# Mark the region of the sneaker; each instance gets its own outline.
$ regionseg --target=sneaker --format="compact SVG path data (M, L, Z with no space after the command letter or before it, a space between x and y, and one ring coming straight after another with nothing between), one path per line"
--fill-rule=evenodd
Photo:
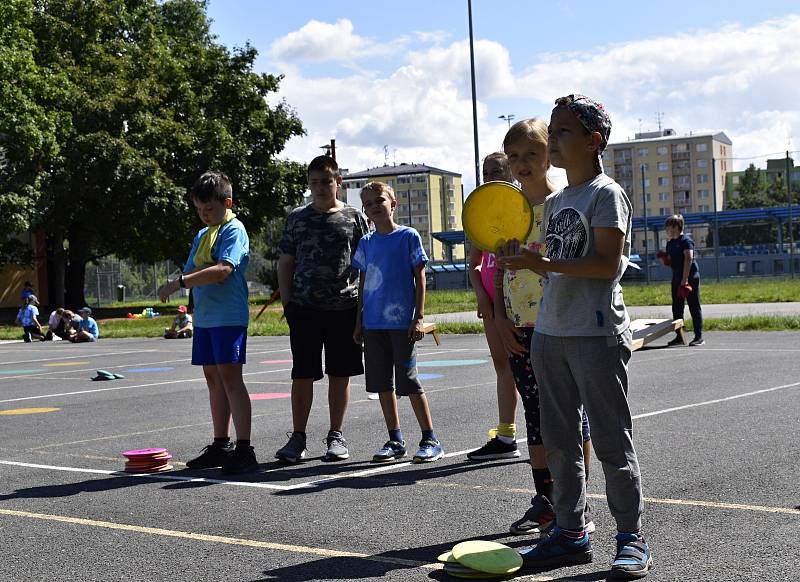
M388 440L383 446L372 458L372 462L377 463L391 462L406 456L407 452L405 445L405 441L399 442L398 441Z
M490 440L482 447L467 454L468 459L474 461L478 461L499 459L516 458L521 455L516 442L506 443L499 439L499 437L495 437Z
M222 467L225 460L233 451L233 445L229 443L224 446L218 446L214 444L204 447L200 455L186 463L187 468L192 469L205 469Z
M612 564L609 579L620 580L628 580L641 578L645 576L653 566L649 546L642 535L631 533L618 533L616 537L617 543L617 551L616 556Z
M222 466L222 472L225 474L238 474L250 472L257 469L258 465L254 451L253 446L244 446L238 445L224 460Z
M549 536L540 540L536 545L520 551L525 566L531 568L542 568L591 563L593 556L589 535L585 532L579 540L572 540L563 535L561 528L555 527Z
M23 341L26 343L31 343L32 339L31 338L31 334L28 332L24 332L23 335Z
M340 431L329 431L328 435L324 441L328 449L322 459L324 462L333 462L348 459L349 457L349 452L347 447L347 443Z
M545 495L537 495L531 499L531 505L527 510L522 518L512 523L510 527L510 533L515 535L536 534L542 534L544 529L555 522L555 513L552 505Z
M705 340L701 337L699 338L695 338L691 341L690 341L688 345L691 346L701 346L705 345Z
M281 461L294 464L304 459L307 453L306 446L306 437L298 432L287 433L289 440L286 445L277 451L274 456Z
M421 463L432 462L440 459L444 456L444 452L440 442L434 439L422 439L419 444L419 448L413 458L413 463Z
M684 345L683 339L679 336L677 336L667 343L668 346Z

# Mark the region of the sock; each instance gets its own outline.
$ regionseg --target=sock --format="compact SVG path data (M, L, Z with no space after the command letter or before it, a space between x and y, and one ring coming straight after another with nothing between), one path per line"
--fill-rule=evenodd
M305 441L306 438L306 433L304 432L296 431L295 430L293 434L297 434L301 436Z
M498 423L496 433L498 439L502 442L506 444L510 444L515 441L516 431L516 427L515 423Z
M578 541L584 538L585 533L583 529L561 529L561 535L569 540L574 541Z
M542 469L532 469L532 473L537 494L545 496L548 500L552 500L553 480L550 472L548 468Z
M230 443L230 438L227 436L223 437L214 437L213 446L220 448L226 448Z
M435 434L433 430L433 429L429 430L422 430L422 438L423 440L428 439L438 441L438 439Z
M328 432L328 437L342 437L343 435L342 431L338 430L330 429Z
M400 428L396 428L398 429L392 429L388 431L390 440L395 441L401 443L403 442L403 437L402 432Z
M250 447L250 440L237 439L236 442L236 447L239 448L239 447L246 448Z

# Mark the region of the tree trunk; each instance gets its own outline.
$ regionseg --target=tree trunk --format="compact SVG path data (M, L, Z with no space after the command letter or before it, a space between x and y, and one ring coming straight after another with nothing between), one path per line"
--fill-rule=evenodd
M84 293L85 281L85 270L87 261L78 259L70 258L69 262L66 266L66 278L65 282L66 292L65 304L74 311L86 305L86 301Z
M62 229L56 229L49 238L47 247L48 251L48 284L50 304L54 307L63 307L65 304L65 281L66 253L63 246L64 235Z

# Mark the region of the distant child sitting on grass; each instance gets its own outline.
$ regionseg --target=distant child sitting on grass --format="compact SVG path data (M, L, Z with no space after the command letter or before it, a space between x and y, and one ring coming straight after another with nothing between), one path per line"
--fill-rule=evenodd
M176 315L170 328L165 328L164 337L166 339L172 339L191 338L193 334L192 321L192 316L187 313L187 307L181 304L177 309L178 313Z
M547 463L553 477L556 526L550 535L522 554L528 567L546 567L591 562L593 557L590 538L584 527L586 501L584 455L581 445L581 411L584 407L591 425L593 446L605 474L607 503L618 528L616 552L609 579L631 579L645 577L652 565L651 553L642 533L643 498L639 465L632 439L632 421L628 400L628 362L631 356L630 321L619 282L627 264L631 245L632 205L624 190L602 171L601 153L608 143L612 121L602 105L580 94L558 98L549 123L548 152L552 165L566 169L568 186L546 198L542 223L545 231L546 256L523 247L517 255L498 258L498 264L505 269L529 269L546 274L530 355L540 383L541 428Z
M88 306L77 310L81 318L77 331L69 338L71 342L75 343L94 342L98 340L100 336L99 328L94 318L91 317L92 311Z
M224 474L247 473L258 467L251 440L251 403L242 375L242 368L246 361L247 328L249 320L248 291L245 274L249 260L249 239L244 226L231 210L233 202L231 182L224 173L208 171L194 183L190 193L192 201L202 222L207 225L196 234L183 274L160 289L159 296L164 302L182 287L194 290L194 329L192 349L192 365L202 365L208 388L214 436L213 443L205 447L201 455L187 462L187 468L194 469L221 467ZM229 436L231 415L236 431L236 448L232 447Z
M314 397L313 390L314 382L323 378L322 351L325 350L325 372L328 376L329 429L325 442L327 449L322 459L328 462L349 459L349 450L341 430L349 397L350 376L363 374L362 348L353 341L352 334L356 319L357 293L357 271L351 266L352 256L360 239L368 230L366 218L360 210L346 205L337 198L337 191L342 181L336 161L328 156L318 156L311 161L307 169L311 203L294 210L289 214L279 248L278 276L280 293L286 319L289 326L291 351L293 357L291 399L293 428L286 445L276 452L275 457L286 463L296 463L306 457L306 428Z
M401 431L395 394L408 396L422 431L422 439L412 461L420 463L436 461L443 456L442 446L434 433L427 398L417 377L415 342L423 338L423 316L425 300L425 265L428 260L419 233L412 228L398 225L392 219L397 202L392 188L385 183L370 182L361 190L361 199L366 215L375 224L376 230L362 237L353 259L353 265L360 270L357 319L353 337L356 342L365 344L366 390L378 394L390 438L373 457L373 462L391 462L406 455L406 446ZM393 372L396 384L395 390L392 381Z

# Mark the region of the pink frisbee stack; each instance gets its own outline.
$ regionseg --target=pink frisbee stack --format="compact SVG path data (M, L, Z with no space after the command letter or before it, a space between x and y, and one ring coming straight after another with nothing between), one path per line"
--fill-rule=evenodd
M123 453L127 460L125 464L125 472L138 473L156 473L170 470L174 467L168 462L173 458L165 448L147 448L149 449L133 450L127 451Z

